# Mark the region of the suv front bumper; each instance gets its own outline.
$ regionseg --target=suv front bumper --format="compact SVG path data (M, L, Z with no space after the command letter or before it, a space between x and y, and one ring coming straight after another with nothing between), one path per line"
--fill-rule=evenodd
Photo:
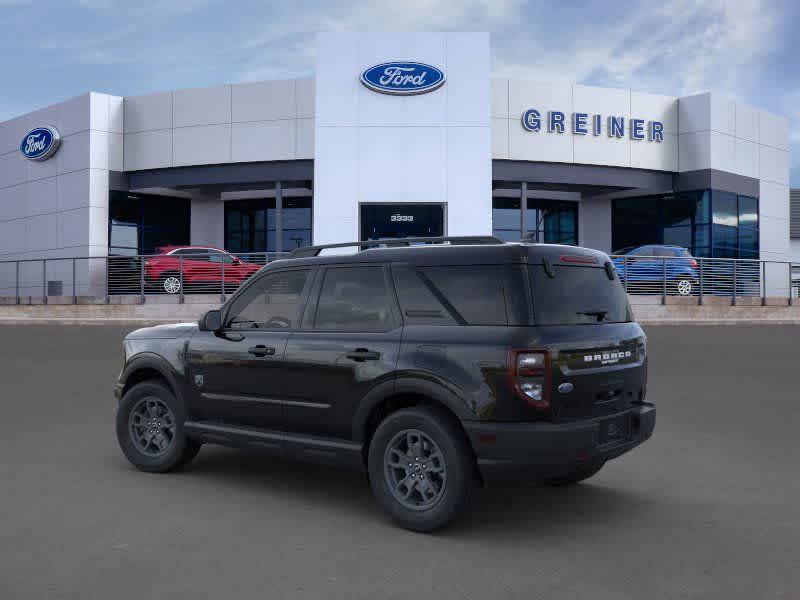
M655 424L656 410L653 404L643 403L629 410L600 418L590 419L567 423L507 423L467 422L463 423L475 453L479 470L485 482L496 481L539 481L563 476L582 466L612 459L632 449L651 437Z

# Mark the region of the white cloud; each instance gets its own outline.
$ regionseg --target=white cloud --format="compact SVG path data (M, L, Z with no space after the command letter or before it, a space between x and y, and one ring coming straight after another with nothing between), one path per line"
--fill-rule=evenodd
M282 11L268 22L256 35L248 36L242 46L253 54L235 78L239 80L251 80L309 73L313 67L313 33L320 31L419 31L450 30L482 30L515 27L524 21L523 4L517 0L408 0L401 2L394 0L376 0L360 3L333 0ZM286 32L301 32L292 36Z
M764 0L709 0L702 2L687 0L666 0L658 4L644 3L626 13L619 7L613 15L597 15L597 19L586 19L575 26L562 27L556 36L549 32L535 30L529 35L518 33L504 45L506 52L497 56L496 73L508 76L600 82L679 95L710 89L732 93L740 92L741 79L747 76L749 66L755 65L773 47L773 36L778 20Z

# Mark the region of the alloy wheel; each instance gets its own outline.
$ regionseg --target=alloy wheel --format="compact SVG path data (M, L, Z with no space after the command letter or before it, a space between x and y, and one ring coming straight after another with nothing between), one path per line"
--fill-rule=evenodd
M686 296L690 295L692 291L692 282L687 279L683 279L677 282L677 290L679 295Z
M163 283L163 287L164 291L170 294L176 294L180 291L181 287L181 283L179 278L174 276L169 276L164 279Z
M163 401L156 397L152 396L143 398L136 403L130 413L129 420L129 429L131 440L138 451L150 457L157 457L166 453L173 444L176 434L176 424L173 412Z
M387 445L384 455L384 471L387 485L394 499L406 509L420 511L429 509L440 501L444 493L447 480L446 464L442 451L430 436L417 429L409 429L398 432Z

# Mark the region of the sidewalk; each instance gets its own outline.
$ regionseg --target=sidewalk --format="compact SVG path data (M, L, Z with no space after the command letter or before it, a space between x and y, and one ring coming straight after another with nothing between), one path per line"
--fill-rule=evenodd
M178 298L165 296L147 297L145 304L139 304L139 296L113 296L108 304L101 298L78 298L78 304L72 304L72 298L49 298L47 304L41 304L41 298L26 299L34 304L0 304L0 324L48 324L120 324L143 325L162 323L197 321L204 312L220 305L220 295L186 296L186 302L180 305ZM662 305L660 296L632 296L632 306L636 320L643 324L708 325L731 324L800 324L800 299L792 306L787 306L787 298L767 298L763 307L759 298L737 298L737 305L732 305L730 298L706 298L703 305L697 305L697 298L667 297L667 304Z

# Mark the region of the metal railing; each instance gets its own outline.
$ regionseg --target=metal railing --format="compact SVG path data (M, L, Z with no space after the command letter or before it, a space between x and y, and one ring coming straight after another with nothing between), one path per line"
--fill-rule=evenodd
M658 297L663 305L669 297L693 298L699 305L710 299L728 299L733 306L742 301L752 305L779 301L791 305L800 288L800 266L787 262L752 259L699 258L685 257L655 257L620 255L611 255L618 275L633 303L642 297Z
M148 297L174 298L175 302L182 303L196 299L199 303L209 300L201 296L215 295L223 301L264 265L274 260L287 257L289 253L263 253L229 254L210 253L83 257L48 258L0 261L0 303L8 304L59 303L77 303L85 301L144 303Z
M143 303L150 299L167 302L207 302L211 294L223 302L262 266L274 260L289 257L287 253L224 254L211 252L206 254L107 256L28 259L0 262L0 304L13 304L102 302L111 303ZM791 305L800 294L800 264L764 260L676 257L644 257L625 255L611 257L619 277L633 303L682 302L678 298L697 303L726 301L734 304L782 303Z

